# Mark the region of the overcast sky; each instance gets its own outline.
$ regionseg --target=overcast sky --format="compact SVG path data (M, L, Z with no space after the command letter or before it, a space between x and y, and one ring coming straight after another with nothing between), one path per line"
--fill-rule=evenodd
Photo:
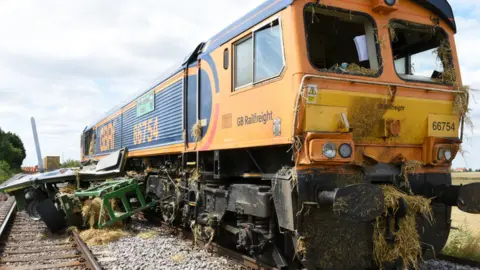
M184 1L177 5L174 1L145 0L141 1L121 0L84 0L80 1L50 0L0 0L0 128L19 134L25 145L28 155L23 165L36 165L36 159L29 118L35 116L43 155L63 155L64 159L80 159L80 135L85 126L90 124L102 114L139 91L153 84L162 71L182 60L200 42L206 40L242 15L260 4L262 0L218 0ZM456 0L451 2L457 15L458 33L456 37L464 83L480 89L480 0ZM467 156L467 165L463 158L456 158L454 167L466 166L480 169L480 104L472 104L474 122L478 124L473 133L469 132L465 149L470 152Z

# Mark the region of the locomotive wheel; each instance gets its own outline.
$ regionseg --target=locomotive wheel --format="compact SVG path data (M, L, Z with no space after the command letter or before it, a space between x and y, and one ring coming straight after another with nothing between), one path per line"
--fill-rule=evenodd
M41 219L41 217L38 211L39 200L33 200L27 205L26 210L31 219L32 219L37 221Z

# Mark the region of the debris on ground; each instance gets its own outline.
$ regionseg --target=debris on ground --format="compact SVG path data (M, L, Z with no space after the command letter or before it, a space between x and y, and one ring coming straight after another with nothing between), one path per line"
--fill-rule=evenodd
M156 237L159 235L159 232L154 230L152 230L148 231L142 232L137 235L137 237L144 239L148 239Z
M81 231L79 235L83 240L83 241L89 245L104 245L118 240L124 237L130 236L129 235L129 233L124 231L120 229L88 229L90 230Z

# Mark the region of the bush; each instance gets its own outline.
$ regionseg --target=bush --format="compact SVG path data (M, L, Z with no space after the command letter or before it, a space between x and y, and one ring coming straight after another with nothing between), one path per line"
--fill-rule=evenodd
M6 161L0 160L0 183L4 182L5 181L12 177L12 172L10 166Z
M79 161L69 159L69 160L66 161L61 164L61 168L70 168L81 167L81 162Z
M448 243L443 250L442 253L448 255L456 257L464 258L477 261L480 261L480 235L472 232L463 226L457 230L451 232Z

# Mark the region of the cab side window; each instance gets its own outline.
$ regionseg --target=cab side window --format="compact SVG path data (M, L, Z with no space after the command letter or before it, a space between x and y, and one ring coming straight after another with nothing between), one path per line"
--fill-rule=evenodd
M270 79L280 75L285 65L281 29L279 19L276 19L254 31L251 35L239 41L234 47L234 90Z
M235 71L234 69L235 77L235 89L243 87L252 84L253 78L253 39L250 37L242 41L235 46Z

